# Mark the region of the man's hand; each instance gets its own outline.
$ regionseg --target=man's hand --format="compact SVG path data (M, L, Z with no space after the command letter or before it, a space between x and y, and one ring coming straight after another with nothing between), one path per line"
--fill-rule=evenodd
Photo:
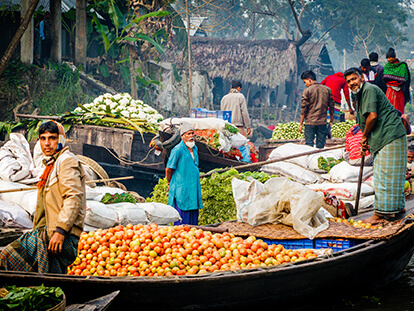
M59 254L62 251L64 239L65 239L65 236L58 232L54 232L49 242L48 248L48 252L55 255Z
M332 129L333 124L333 120L330 120L330 126Z
M247 128L246 131L247 135L250 135L251 133L251 128Z
M368 149L369 148L367 138L366 136L362 136L361 141L361 150L360 152L361 156L365 156Z
M299 129L299 133L302 133L303 124L300 124Z

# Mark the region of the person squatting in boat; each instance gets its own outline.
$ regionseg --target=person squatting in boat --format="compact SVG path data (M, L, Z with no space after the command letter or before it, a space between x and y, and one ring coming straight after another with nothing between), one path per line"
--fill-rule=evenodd
M37 204L33 221L33 230L29 231L7 246L0 254L0 269L33 272L66 274L67 268L76 258L78 250L78 241L83 229L86 210L85 191L85 174L80 162L76 157L65 145L65 133L62 125L54 121L47 121L40 126L39 131L40 146L45 157L44 161L45 169L38 183L38 191Z

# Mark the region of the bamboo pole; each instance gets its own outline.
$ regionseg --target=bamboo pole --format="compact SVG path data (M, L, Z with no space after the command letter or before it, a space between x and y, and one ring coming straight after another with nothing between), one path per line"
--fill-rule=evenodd
M206 177L210 176L214 173L220 173L225 172L233 168L235 168L238 170L247 170L268 164L279 162L299 157L304 156L310 155L337 149L343 148L346 146L344 145L340 145L332 147L326 148L310 151L297 154L284 157L277 159L272 159L255 163L243 165L216 170L203 174L199 177Z
M110 178L106 179L90 180L85 182L86 184L103 182L112 181L114 181L132 179L135 177L133 176L128 176L124 177ZM0 190L0 194L5 193L19 192L22 191L36 190L38 188L35 186L31 186L33 187L22 188L10 189Z

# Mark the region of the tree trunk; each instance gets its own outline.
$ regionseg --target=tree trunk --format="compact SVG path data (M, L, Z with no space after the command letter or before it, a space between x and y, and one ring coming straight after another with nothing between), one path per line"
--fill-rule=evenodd
M87 45L87 41L86 10L86 0L76 0L76 23L75 46L75 66L82 66L84 71L86 70L86 63Z
M186 13L187 31L187 35L188 43L187 47L188 57L188 83L189 97L189 101L190 109L193 108L193 104L192 87L192 73L191 54L191 45L190 26L190 17L188 7L188 0L186 0Z
M50 0L51 26L52 35L51 58L53 61L60 65L62 60L62 20L61 16L62 14L61 10L62 2L61 0Z
M29 65L33 63L33 44L34 36L33 22L32 17L31 19L26 30L21 39L20 44L20 58L23 64ZM30 7L30 0L21 0L21 16L24 16L27 12Z
M39 0L33 0L27 12L21 21L20 27L18 29L15 34L6 51L0 61L0 75L1 75L10 59L11 59L13 54L19 43L21 38L26 30L31 20L37 6L39 2Z

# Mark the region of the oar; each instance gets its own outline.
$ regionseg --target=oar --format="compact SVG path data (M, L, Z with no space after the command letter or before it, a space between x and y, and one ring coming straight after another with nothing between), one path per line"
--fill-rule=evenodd
M337 146L321 149L305 152L280 158L278 159L272 159L255 163L243 165L236 166L222 169L210 171L210 172L203 174L199 177L207 177L213 174L214 173L220 173L225 172L233 168L237 169L238 170L247 170L268 164L274 163L277 162L284 161L295 158L319 153L337 149L343 148L346 146L344 145L337 145Z
M105 182L109 181L122 180L132 179L135 177L133 176L128 176L124 177L121 177L104 179L92 180L91 180L84 182L88 184L93 183ZM0 190L0 194L5 193L17 192L22 191L34 190L38 188L35 186L31 187L23 188L10 189Z
M365 154L363 154L361 158L361 161L359 175L357 187L357 191L355 205L354 211L355 215L351 215L349 216L354 216L358 214L359 205L361 189L362 180L363 174L364 162L365 158Z

